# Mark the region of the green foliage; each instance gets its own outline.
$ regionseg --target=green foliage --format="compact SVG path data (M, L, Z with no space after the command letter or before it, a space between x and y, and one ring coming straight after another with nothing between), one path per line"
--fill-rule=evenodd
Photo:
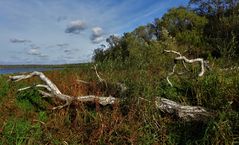
M205 130L204 135L202 139L197 142L200 144L232 144L233 142L233 132L232 125L235 123L230 120L231 117L235 118L238 118L238 114L237 116L232 116L232 113L224 112L220 112L218 118L215 119L208 122L207 127Z
M47 121L48 117L46 112L42 111L40 111L38 115L39 120L45 122L43 121Z
M13 144L20 145L25 144L40 143L37 141L41 138L42 134L42 130L40 124L31 125L31 123L30 122L26 120L20 119L14 118L16 119L9 119L5 126L4 125L4 129L2 133L3 136L2 141L5 144Z
M30 90L19 92L19 93L17 97L17 105L22 109L26 111L32 111L33 109L37 111L46 110L46 108L47 102L43 100L41 95L39 94L37 90L33 89L34 90Z
M181 32L184 30L191 30L195 29L202 30L207 23L207 19L205 17L201 17L192 11L189 10L183 7L178 7L180 8L173 8L168 11L163 17L162 19L162 23L164 27L168 27L168 30L172 32L172 34L177 34L175 33ZM178 25L178 29L177 27Z
M0 104L1 104L3 99L7 97L6 96L8 93L9 89L9 85L7 81L4 77L0 75Z

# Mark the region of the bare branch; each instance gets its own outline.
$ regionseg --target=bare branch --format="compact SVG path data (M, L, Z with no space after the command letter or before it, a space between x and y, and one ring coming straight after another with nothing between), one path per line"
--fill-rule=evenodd
M67 102L63 105L60 105L52 108L52 110L61 109L70 105L72 103L68 101L65 101Z
M33 88L33 87L44 88L48 90L50 93L51 91L50 87L46 86L48 85L38 84L38 85L30 86L24 88L18 89L18 91L22 91Z
M79 80L78 78L77 82L85 84L89 84L91 83L83 80Z
M166 79L167 79L167 80L171 87L173 87L173 86L170 80L169 81L169 77L173 75L175 71L176 65L176 63L173 67L173 68L172 72L169 73Z
M107 97L103 97L103 96L101 97L93 95L90 95L86 96L81 96L77 97L77 100L81 102L92 102L96 101L100 104L104 106L106 105L110 105L114 104L117 99L116 98L111 96Z
M178 52L173 50L164 50L164 52L171 53L178 55L178 57L175 57L175 60L181 60L185 69L188 71L187 67L186 67L185 63L192 63L199 62L201 66L201 70L199 74L197 75L200 77L202 77L204 75L205 71L205 67L209 68L208 63L208 61L204 61L203 58L189 59L184 56L180 55L182 54ZM169 78L169 76L173 75L174 73L175 66L174 64L173 71L174 72L169 73L169 75L167 76L167 80L171 87L172 86L173 86L171 82L170 82L168 78Z
M53 97L53 94L48 93L41 90L38 90L38 92L42 95L44 96L42 97Z
M94 69L97 76L100 82L104 82L104 79L101 78L97 70L97 65L94 65Z
M36 72L36 71L27 75L9 76L9 77L11 80L16 82L22 80L30 78L35 76L39 76L41 80L47 84L48 85L41 85L43 84L36 85L36 87L45 88L52 93L43 92L45 91L39 90L39 92L45 97L51 97L55 96L57 98L61 100L65 101L67 102L63 105L52 108L55 109L60 109L67 106L71 104L71 102L75 100L78 101L84 102L91 101L97 101L100 103L98 104L104 105L113 104L115 101L117 99L111 96L107 97L101 97L92 95L88 96L83 96L77 97L71 96L64 94L62 94L55 84L41 72ZM19 89L19 91L21 91L32 88L33 87L27 87Z
M177 54L177 55L182 56L181 53L178 52L173 50L164 50L164 52Z
M50 91L53 91L57 94L61 94L61 93L60 91L54 83L41 72L35 71L27 75L10 76L9 75L10 80L15 81L15 82L30 78L34 76L39 76L41 80L45 82L47 86L52 90Z
M184 56L180 56L182 57L177 57L174 59L179 60L183 60L188 63L200 62L201 64L201 71L198 76L200 77L204 75L205 71L204 60L201 58L192 59L188 59Z

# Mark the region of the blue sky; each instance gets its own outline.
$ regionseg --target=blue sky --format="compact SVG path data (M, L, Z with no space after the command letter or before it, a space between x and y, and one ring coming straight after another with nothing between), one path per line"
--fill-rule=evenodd
M105 43L105 39L111 34L119 35L133 30L137 27L152 22L156 18L160 18L168 9L182 5L186 6L189 0L0 0L0 64L52 64L75 63L86 62L90 61L94 49L98 47L100 44Z

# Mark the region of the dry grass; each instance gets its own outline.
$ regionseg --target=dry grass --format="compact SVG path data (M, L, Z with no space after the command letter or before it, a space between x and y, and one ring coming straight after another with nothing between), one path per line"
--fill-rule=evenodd
M30 97L38 97L38 93L32 93L26 92L22 94L17 93L16 89L22 86L39 83L40 81L36 78L17 83L11 83L4 100L0 107L1 112L0 123L0 139L3 140L3 144L15 143L20 140L14 140L10 142L7 132L9 133L5 126L9 126L11 120L23 120L23 124L27 122L29 125L29 130L27 130L22 144L64 144L65 141L69 144L179 144L210 144L225 143L230 144L236 142L237 138L237 132L231 127L239 128L239 123L235 120L239 114L229 107L226 111L219 108L222 115L207 122L194 122L188 123L181 121L173 116L170 116L156 110L154 106L146 101L138 100L139 96L149 99L153 99L152 95L169 95L174 96L175 90L167 87L158 75L158 69L154 69L150 68L139 75L138 71L127 72L124 70L120 72L113 71L109 72L100 71L108 81L116 82L123 78L125 83L129 86L129 91L124 102L119 102L112 106L103 107L98 104L90 103L72 103L69 107L59 110L52 111L51 107L64 103L56 100L42 99L35 105L24 103ZM97 81L94 71L89 71L76 69L71 71L67 70L46 72L46 74L59 88L63 93L75 96L94 94L99 95L104 95L112 92L104 90ZM201 99L211 92L212 94L215 90L206 90L209 92L205 92L200 84L205 80L199 80L199 82L186 82L185 85L197 94L201 94ZM235 92L228 95L236 101L237 93L235 88L226 89L226 91ZM91 82L91 84L85 84L77 82L77 79L85 80ZM186 96L179 99L186 103L190 103ZM19 99L16 99L17 95L23 98L23 103L19 103ZM17 134L17 130L13 126L13 130L10 135ZM177 89L181 94L185 92L184 88ZM158 91L158 85L167 92ZM210 77L206 79L207 83L212 81ZM215 107L218 104L215 104L211 107ZM34 134L31 130L36 130ZM146 74L147 77L141 77ZM40 114L44 114L42 118ZM36 128L37 124L40 128ZM143 88L141 85L145 85ZM40 107L46 105L46 107ZM209 105L204 107L210 107Z

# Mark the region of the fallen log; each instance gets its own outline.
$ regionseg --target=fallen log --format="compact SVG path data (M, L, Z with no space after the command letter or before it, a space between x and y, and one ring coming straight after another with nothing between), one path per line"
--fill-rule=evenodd
M112 96L98 96L94 95L80 96L71 96L61 93L61 92L53 82L46 76L41 72L36 71L29 74L24 75L10 76L9 77L10 80L15 82L30 78L36 76L38 76L45 84L46 85L40 84L34 86L38 88L39 88L39 93L44 97L54 97L62 101L63 101L67 102L63 105L58 106L53 108L54 109L62 109L62 108L70 105L73 101L84 102L96 102L104 106L107 105L112 105L116 103L116 102L121 100L120 99ZM160 97L157 97L155 101L151 103L154 103L157 109L161 110L163 112L170 114L175 114L180 118L186 121L193 120L202 120L202 118L207 118L211 116L211 113L206 110L205 108L198 106L185 106L168 99ZM27 89L31 89L33 87L24 87L26 88L22 88L18 89L18 91L22 91ZM44 91L40 89L41 88L45 89Z
M156 107L162 111L163 112L171 114L174 114L183 120L187 121L194 120L205 120L205 119L213 116L213 114L209 112L204 108L200 106L194 106L182 105L171 100L165 98L159 97L157 97L155 103Z
M92 101L96 101L100 104L103 105L114 104L115 100L116 100L115 98L111 96L107 97L95 96L96 95L82 96L71 96L61 93L61 92L53 82L41 72L35 71L31 73L26 75L10 76L9 77L10 80L16 82L26 79L36 76L37 76L47 85L36 85L36 87L39 87L46 88L47 92L40 90L39 89L40 94L41 94L46 97L55 97L58 99L67 102L63 105L52 108L55 109L60 109L67 106L71 104L72 101L78 101L85 102ZM32 88L30 87L24 87L26 88L21 88L17 90L19 91L21 91Z

